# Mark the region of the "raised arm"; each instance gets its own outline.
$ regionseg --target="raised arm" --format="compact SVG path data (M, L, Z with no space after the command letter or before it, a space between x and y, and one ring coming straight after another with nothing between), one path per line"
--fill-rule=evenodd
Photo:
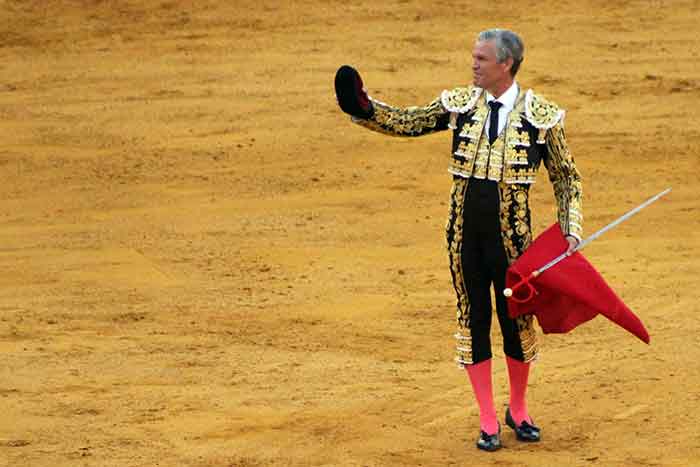
M443 108L440 98L436 99L424 107L415 106L404 108L393 107L371 98L370 99L375 111L370 119L352 118L353 122L371 130L390 135L407 137L424 135L448 129L449 113Z
M352 116L352 121L371 130L394 136L419 136L448 129L450 113L443 106L439 97L424 107L413 107L401 108L393 107L377 100L369 97L364 89L363 84L358 72L349 66L343 66L338 70L335 81L336 93L341 109Z

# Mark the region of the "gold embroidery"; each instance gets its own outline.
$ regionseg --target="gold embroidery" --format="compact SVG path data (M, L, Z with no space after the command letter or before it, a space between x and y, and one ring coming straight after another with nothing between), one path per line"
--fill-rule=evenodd
M552 184L558 208L557 215L562 232L581 238L583 231L582 227L583 219L581 206L582 202L582 191L581 178L566 144L564 131L560 124L547 131L547 146L548 156L545 160L545 165L549 173L549 178Z
M524 131L521 132L517 130L522 127L517 127L511 124L508 129L507 142L508 148L513 149L517 146L524 148L530 147L530 141L528 133ZM519 120L519 115L513 115L514 112L511 113L511 118L515 118Z
M504 156L504 151L507 146L507 132L502 132L492 146L484 136L484 125L489 111L484 99L480 99L470 120L464 124L458 136L468 139L468 143L461 142L455 155L465 158L464 162L453 157L448 172L467 178L472 177L499 181L503 178Z
M510 145L506 148L505 165L508 166L526 166L529 164L527 151L524 149L516 149Z
M374 109L374 114L369 120L353 118L353 122L374 131L393 136L418 136L446 129L448 124L447 112L438 97L425 107L415 107L399 108L390 106L374 99L370 98ZM443 123L441 117L445 117Z
M484 134L484 124L489 111L484 97L475 104L474 113L470 120L462 126L458 137L468 138L468 143L461 142L455 155L460 156L462 160L453 157L448 169L450 173L466 178L471 177L501 181L511 184L530 184L535 183L536 179L537 166L530 167L527 150L532 144L527 131L521 131L523 127L522 118L526 103L525 97L518 98L515 106L509 117L509 121L505 131L501 133L493 145L489 145Z
M528 159L527 149L531 144L529 138L529 134L525 131L520 131L522 127L521 115L524 104L524 100L520 100L516 107L511 113L511 121L505 131L506 135L505 164L502 181L510 184L519 183L525 183L530 184L535 183L538 166L530 167Z
M503 244L509 264L516 260L530 244L532 240L531 227L529 221L528 186L500 183L500 219ZM532 315L522 315L516 319L522 349L525 363L535 359L538 351L537 338ZM518 245L514 242L518 238Z
M479 105L471 118L471 123L465 123L463 126L459 135L461 137L465 137L476 142L481 138L483 130L486 114L487 116L488 111L486 107L482 105Z
M470 86L466 88L456 88L449 91L446 90L441 93L441 102L444 108L451 112L460 113L464 113L470 110L474 105L483 92L481 88Z
M459 367L463 368L467 365L473 364L473 359L472 338L470 328L460 328L459 332L455 333L454 337L457 340L456 345L456 355L455 360Z
M457 150L455 151L454 155L462 157L468 161L473 158L473 153L472 149L473 143L466 143L465 141L461 141L459 145ZM460 163L460 160L455 162Z
M513 241L513 237L515 233L513 224L511 224L510 217L511 208L514 202L513 186L502 183L499 184L500 190L500 222L501 226L502 240L509 264L513 262L519 255L519 251L515 247Z
M528 90L525 97L525 115L529 122L538 129L548 129L552 127L563 120L565 112L555 104L536 94L532 90ZM542 138L537 139L542 140Z
M529 314L519 316L516 320L522 349L524 362L529 362L533 361L537 358L538 350L537 334L533 324L533 315Z
M507 172L504 176L503 181L509 184L531 184L535 183L536 179L536 175L537 169L535 168L523 167L522 169L518 169L514 166L509 166Z
M447 247L453 284L457 298L457 310L456 314L458 330L455 336L457 340L456 347L457 354L456 359L458 365L462 366L473 363L471 340L471 333L469 328L470 316L470 307L463 276L461 255L463 224L463 217L462 212L468 181L467 179L456 177L453 183L450 199L450 210L446 228Z
M529 219L528 195L525 191L527 188L520 186L514 188L514 198L516 205L514 212L515 216L514 222L515 226L515 232L521 239L522 246L523 250L531 243L532 237Z

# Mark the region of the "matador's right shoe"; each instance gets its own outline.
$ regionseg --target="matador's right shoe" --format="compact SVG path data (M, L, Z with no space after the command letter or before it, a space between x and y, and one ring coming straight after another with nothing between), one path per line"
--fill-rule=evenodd
M500 423L499 425L498 432L494 434L490 435L483 431L480 432L480 436L476 443L476 447L482 450L492 452L497 450L501 448L502 446L500 439Z

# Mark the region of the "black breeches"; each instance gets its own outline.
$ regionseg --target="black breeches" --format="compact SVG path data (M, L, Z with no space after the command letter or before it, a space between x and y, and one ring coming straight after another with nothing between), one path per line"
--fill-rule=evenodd
M502 241L499 208L499 194L497 182L472 178L469 182L463 208L463 233L461 255L464 281L470 305L469 323L472 339L473 360L474 364L492 357L491 350L490 333L492 313L491 285L493 284L498 319L503 337L505 354L520 361L524 360L517 323L508 317L506 301L502 292L505 286L505 278L508 262Z

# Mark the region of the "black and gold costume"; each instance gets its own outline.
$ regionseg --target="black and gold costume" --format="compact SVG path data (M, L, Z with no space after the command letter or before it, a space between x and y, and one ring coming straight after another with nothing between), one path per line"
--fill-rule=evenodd
M457 362L461 367L490 358L490 343L487 336L491 317L490 298L480 298L477 306L473 285L483 281L482 274L491 276L485 278L487 290L492 281L496 290L498 316L504 336L504 350L508 356L527 363L537 356L537 341L531 315L511 320L507 316L505 301L499 299L506 268L526 249L532 240L528 194L541 162L546 166L558 206L558 221L563 233L580 239L582 231L581 182L574 160L567 148L563 126L564 110L531 91L520 92L503 130L492 144L483 129L489 113L485 92L480 88L470 86L443 92L440 97L423 107L395 108L371 98L374 114L368 119L352 118L355 122L374 131L397 136L419 136L449 129L453 132L452 153L448 169L453 176L449 215L446 227L447 245L453 283L457 297ZM501 242L494 244L487 243L475 249L467 244L489 237ZM474 261L487 266L490 272L475 273ZM492 198L490 209L479 209L479 203ZM472 306L489 309L471 310Z

